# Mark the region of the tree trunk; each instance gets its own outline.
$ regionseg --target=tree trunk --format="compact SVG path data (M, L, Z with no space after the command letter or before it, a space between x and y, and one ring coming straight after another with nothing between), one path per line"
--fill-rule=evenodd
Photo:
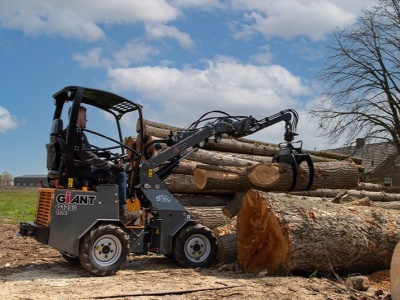
M253 152L256 151L261 155L273 156L279 152L280 147L276 144L249 139L248 138L230 139L224 135L223 138L224 143L220 145L213 143L208 143L207 149L213 149L221 151L242 153L257 154ZM162 138L167 138L171 131L175 132L182 129L182 128L152 121L145 119L143 121L143 132L145 136L154 136ZM321 151L306 150L303 152L309 153L315 162L325 162L330 161L351 159L358 165L362 164L362 159L337 153ZM235 146L231 146L231 142L225 142L229 140L234 141ZM237 150L237 147L247 149L246 151ZM236 150L234 151L225 150L232 147ZM136 127L138 131L139 127L140 128L138 119ZM259 150L254 150L253 148L259 148ZM247 150L251 152L247 153Z
M292 195L267 193L255 190L246 192L241 209L237 217L238 262L244 272L255 273L266 270L269 275L284 274L297 271L325 273L338 272L370 272L389 268L391 256L396 243L400 238L400 229L397 225L400 221L400 214L376 208L366 207L348 207L330 203L326 201L310 200L305 201L298 197Z
M395 300L399 300L400 298L400 241L395 248L393 252L390 269L390 283L391 299Z
M253 188L265 191L290 191L293 179L292 170L290 164L280 163L265 163L246 168L227 169L225 170L220 167L206 166L201 166L197 167L194 173L194 180L197 187L202 190L231 189L238 191L246 191ZM331 188L352 188L358 184L359 174L354 163L346 161L314 163L315 172L311 189ZM294 190L303 190L308 186L309 174L308 168L302 164L299 172Z
M391 202L371 202L371 206L373 207L377 207L385 209L398 210L400 210L400 201L393 201Z
M189 155L188 155L187 159L194 161L199 162L210 165L228 166L241 167L245 167L258 164L259 162L255 161L250 159L252 158L245 159L233 156L229 153L214 151L199 149L199 150ZM272 161L272 157L270 160Z
M189 175L181 174L172 174L164 180L164 184L167 189L172 193L181 194L225 194L232 195L236 192L233 190L225 190L221 189L215 190L201 190L195 185L193 176Z
M217 227L227 225L230 221L230 220L222 214L222 207L199 207L195 206L197 207L186 207L187 211L193 216L193 218L201 224L211 229L211 230Z
M213 232L217 239L218 243L218 251L217 258L220 263L229 263L233 262L237 260L237 246L236 223L236 218L234 218L229 224L215 228Z
M355 199L361 199L367 197L372 201L390 202L391 201L400 201L400 194L390 194L383 192L376 192L361 190L355 190L351 189L346 191L346 195L340 198L343 201L352 201ZM332 198L336 196L340 191L336 189L319 189L314 191L307 191L293 192L292 194L296 195L300 195L318 197L323 197Z
M245 192L236 192L232 200L227 203L228 204L224 206L222 210L223 214L229 218L232 218L236 216L240 210L242 205L243 197L244 199Z
M225 206L231 200L233 196L231 195L224 195L202 194L174 194L174 195L179 202L184 206Z

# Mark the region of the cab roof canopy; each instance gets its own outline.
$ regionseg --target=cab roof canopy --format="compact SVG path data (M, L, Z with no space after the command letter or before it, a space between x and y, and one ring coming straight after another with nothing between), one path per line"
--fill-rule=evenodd
M111 112L120 117L126 113L138 110L141 110L142 106L124 98L115 94L108 92L100 90L89 88L77 86L67 86L53 95L57 106L62 105L66 102L73 101L77 97L81 97L80 103L94 106L109 112Z

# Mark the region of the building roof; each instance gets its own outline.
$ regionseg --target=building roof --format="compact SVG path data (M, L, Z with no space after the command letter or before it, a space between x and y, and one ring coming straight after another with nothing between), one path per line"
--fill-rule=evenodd
M387 143L382 143L364 144L352 146L345 147L326 150L326 151L344 154L363 159L362 160L362 164L365 168L364 173L372 173L376 170L386 161L392 156L397 154L396 148L392 145L386 142Z
M47 175L43 174L43 175L38 174L34 174L32 175L26 175L16 176L13 178L47 178Z

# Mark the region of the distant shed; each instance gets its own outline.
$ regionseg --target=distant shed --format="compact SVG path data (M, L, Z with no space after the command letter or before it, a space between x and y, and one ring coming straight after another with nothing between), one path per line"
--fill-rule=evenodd
M24 175L20 176L14 177L14 186L39 186L40 184L40 180L42 180L42 182L45 186L47 183L47 175Z

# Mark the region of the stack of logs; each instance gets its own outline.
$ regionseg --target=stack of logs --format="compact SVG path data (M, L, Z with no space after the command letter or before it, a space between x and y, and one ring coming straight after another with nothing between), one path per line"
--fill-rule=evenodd
M164 182L166 187L200 223L212 229L218 240L218 261L225 263L237 261L244 272L254 273L265 272L270 275L283 274L296 271L325 273L336 272L370 272L378 270L389 269L392 252L396 244L400 239L400 194L390 194L379 185L358 183L360 174L363 170L360 159L332 153L313 151L307 151L311 156L314 163L315 170L313 183L309 191L303 191L308 183L309 172L307 164L302 164L299 169L295 188L289 193L293 178L291 165L281 163L273 163L271 158L279 152L279 146L248 139L233 139L227 138L218 143L211 141L205 143L204 147L186 157L175 171ZM138 148L139 143L146 144L154 140L167 138L171 131L180 130L176 127L144 120L144 138L142 142L138 137L126 137L126 144ZM151 149L150 156L158 154L156 150Z

